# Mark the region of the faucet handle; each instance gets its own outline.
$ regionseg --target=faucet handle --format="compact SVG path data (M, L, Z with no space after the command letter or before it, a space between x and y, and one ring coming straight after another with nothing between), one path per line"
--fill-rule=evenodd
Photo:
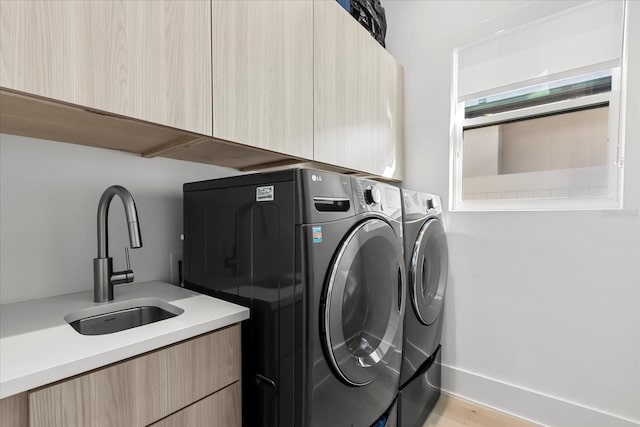
M125 247L125 252L126 270L123 271L113 272L111 276L110 280L113 285L123 284L126 283L130 283L134 281L134 274L131 269L130 262L129 251L127 247Z
M131 270L130 262L129 249L128 247L125 247L125 252L126 268L127 270Z

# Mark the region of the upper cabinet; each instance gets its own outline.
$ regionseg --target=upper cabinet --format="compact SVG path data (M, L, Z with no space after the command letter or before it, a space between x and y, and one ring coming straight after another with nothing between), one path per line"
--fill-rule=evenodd
M205 135L212 135L211 66L211 38L210 3L206 1L93 1L0 1L0 86L5 88L105 112L129 117Z
M160 156L251 170L313 161L317 167L401 180L403 171L403 69L335 0L165 0L89 1L39 0L31 1L0 1L0 132L134 152L147 157Z
M379 45L335 0L315 0L314 8L314 160L401 181L403 173L403 69L388 52Z
M258 1L250 0L214 0L212 4L213 100L213 115L214 137L287 154L305 159L313 159L313 4L311 0Z

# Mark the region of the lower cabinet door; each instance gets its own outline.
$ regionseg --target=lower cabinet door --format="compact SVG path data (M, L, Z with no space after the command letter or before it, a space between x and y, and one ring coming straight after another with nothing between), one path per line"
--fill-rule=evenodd
M235 383L240 379L241 351L240 347L241 337L240 325L235 325L203 335L66 380L37 389L29 391L29 422L31 427L111 427L115 426L138 427L146 426L172 415L194 403L202 401ZM203 426L217 424L199 424Z
M29 427L28 400L28 393L20 393L20 394L8 397L0 400L0 426L5 427Z
M240 382L238 381L215 393L153 424L152 427L239 427L242 425L241 420L241 389Z

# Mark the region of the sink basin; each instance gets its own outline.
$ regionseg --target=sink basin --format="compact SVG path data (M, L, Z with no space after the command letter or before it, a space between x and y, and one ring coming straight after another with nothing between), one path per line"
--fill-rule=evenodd
M108 304L75 312L65 316L65 320L79 333L85 335L100 335L113 333L153 323L174 317L181 314L184 310L159 299L144 298Z

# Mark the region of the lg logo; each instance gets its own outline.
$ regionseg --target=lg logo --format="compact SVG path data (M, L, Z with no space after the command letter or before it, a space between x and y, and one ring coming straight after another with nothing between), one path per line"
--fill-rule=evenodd
M312 181L317 182L322 182L323 180L322 176L318 175L312 174Z

